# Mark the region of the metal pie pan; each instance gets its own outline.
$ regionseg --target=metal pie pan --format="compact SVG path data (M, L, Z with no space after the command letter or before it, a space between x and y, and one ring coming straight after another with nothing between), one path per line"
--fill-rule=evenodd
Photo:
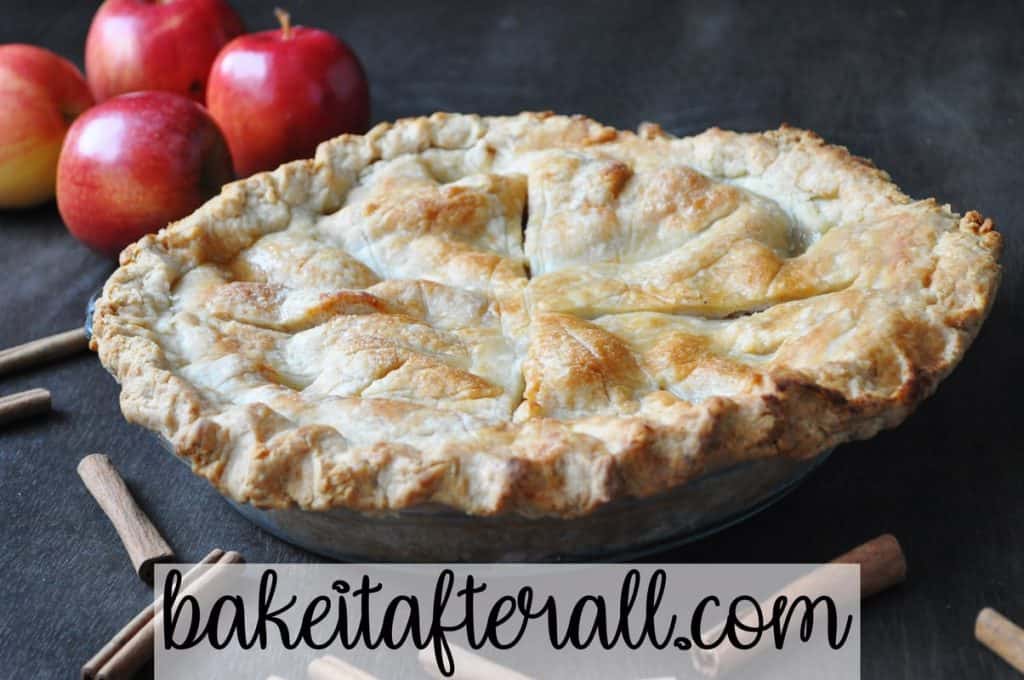
M310 511L297 508L263 509L226 498L227 502L250 521L281 540L332 560L363 562L510 562L613 561L631 559L694 541L746 519L781 499L829 456L830 449L811 459L797 461L781 457L748 461L702 476L668 492L643 499L617 499L587 516L569 519L550 517L530 518L512 514L493 517L476 517L440 505L426 505L391 513L371 514L340 508L323 511ZM164 448L173 451L171 444L161 437Z

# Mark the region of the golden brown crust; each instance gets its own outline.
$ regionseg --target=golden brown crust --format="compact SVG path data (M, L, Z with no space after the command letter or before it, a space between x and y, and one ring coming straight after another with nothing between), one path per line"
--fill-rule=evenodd
M808 132L787 127L757 135L714 130L677 140L649 123L634 135L583 118L528 113L502 118L440 114L377 126L365 136L343 136L321 145L316 157L234 183L193 215L126 249L96 308L93 347L121 385L125 417L167 437L194 469L236 500L267 506L389 511L435 501L473 513L581 515L618 496L654 494L734 461L776 455L803 457L897 424L953 369L980 328L998 287L1000 238L989 219L904 196L883 171Z

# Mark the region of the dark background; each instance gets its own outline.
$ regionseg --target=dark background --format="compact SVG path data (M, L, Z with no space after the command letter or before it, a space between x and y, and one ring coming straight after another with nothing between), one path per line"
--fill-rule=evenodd
M290 2L295 21L334 30L361 55L371 80L375 121L442 110L493 113L538 109L585 114L624 128L650 119L681 135L712 126L756 131L786 122L810 128L886 168L909 195L947 200L959 212L974 208L995 219L1005 237L1004 280L992 315L966 359L936 395L902 426L868 441L844 446L803 486L771 510L715 537L652 557L663 562L822 562L886 530L895 533L905 546L911 575L905 585L867 602L863 609L862 667L865 678L1015 677L1008 667L972 639L973 619L987 604L1024 623L1024 473L1019 436L1024 325L1021 309L1021 164L1024 159L1024 3L726 3L607 2L561 6L548 2ZM117 387L91 355L1 381L0 394L40 386L53 391L56 414L0 431L0 677L68 677L152 596L134 575L111 527L76 477L75 464L88 451L107 451L182 560L197 560L214 547L239 549L252 563L315 559L246 524L211 488L161 450L147 433L123 423L117 406ZM0 348L78 325L86 301L112 268L68 237L53 206L29 212L0 214ZM29 42L49 47L81 64L86 31L97 4L72 0L3 3L0 42ZM273 2L233 1L252 30L271 27Z

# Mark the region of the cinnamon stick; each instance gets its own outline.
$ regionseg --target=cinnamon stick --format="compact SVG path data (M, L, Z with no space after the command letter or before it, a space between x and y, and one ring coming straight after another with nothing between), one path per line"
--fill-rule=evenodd
M39 339L0 351L0 376L19 371L39 365L53 362L75 354L83 352L88 349L88 340L84 328L78 328Z
M125 483L107 456L95 453L84 457L78 465L78 473L88 489L116 529L138 575L146 582L151 582L154 563L174 560L174 553L144 512L138 507Z
M861 600L904 581L906 576L906 563L900 544L892 534L885 534L869 541L834 559L831 564L860 564ZM707 677L720 677L744 665L757 656L760 651L773 646L769 644L762 644L749 649L740 649L727 645L709 651L694 647L691 659L696 670ZM788 585L761 604L761 610L771 610L771 603L782 595L790 600L802 594L822 592L827 584L826 570L819 568ZM706 639L717 639L723 630L721 624L705 636ZM745 623L752 626L754 620L743 617Z
M51 393L44 389L36 388L0 398L0 426L19 420L47 412L51 409Z
M377 680L376 677L336 657L328 655L314 660L308 665L307 672L310 680Z
M100 651L84 664L81 670L81 680L119 680L129 678L153 656L156 622L162 610L163 601L161 596L153 603L148 605L114 636ZM205 566L215 565L220 566L240 563L244 560L239 553L214 549L182 577L182 593L195 592L203 588L213 576L213 570L204 570Z
M1024 674L1024 630L995 610L990 608L985 608L978 614L975 625L975 635L976 639L1018 671Z
M860 564L860 599L865 599L897 584L904 582L906 578L906 561L898 540L891 534L884 534L855 548L833 560L831 564Z
M454 644L449 643L454 664L455 672L453 677L459 680L531 680L530 677L507 668ZM440 680L445 680L437 666L433 650L429 647L420 651L418 658L420 664L429 675Z

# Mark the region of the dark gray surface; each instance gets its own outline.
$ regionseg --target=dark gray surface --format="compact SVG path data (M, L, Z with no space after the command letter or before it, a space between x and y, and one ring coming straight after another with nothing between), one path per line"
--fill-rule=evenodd
M1024 623L1024 470L1019 435L1024 325L1021 307L1021 164L1024 159L1024 4L922 3L826 4L610 2L561 8L552 3L288 3L297 22L334 29L362 55L371 79L375 121L445 110L502 113L534 108L583 113L622 127L653 119L678 134L716 125L744 130L771 128L783 121L805 126L876 161L913 197L936 196L961 211L974 207L995 218L1006 239L1004 282L991 318L961 367L906 424L871 441L845 446L800 490L763 515L697 545L660 554L660 561L813 562L825 560L879 533L891 530L904 542L910 566L909 583L868 603L863 610L863 670L867 678L1016 677L972 638L973 618L982 605L992 605ZM78 480L74 465L87 451L106 451L181 558L195 561L213 547L236 548L253 561L292 561L313 559L246 524L211 489L119 416L116 386L91 356L0 381L0 394L40 385L54 391L55 415L0 431L0 678L67 677L149 599L151 593L133 574L111 528ZM0 214L1 348L78 324L86 299L110 271L110 264L68 238L52 206L31 212ZM0 40L40 43L80 62L93 2L4 2ZM252 29L271 26L273 2L235 2Z

